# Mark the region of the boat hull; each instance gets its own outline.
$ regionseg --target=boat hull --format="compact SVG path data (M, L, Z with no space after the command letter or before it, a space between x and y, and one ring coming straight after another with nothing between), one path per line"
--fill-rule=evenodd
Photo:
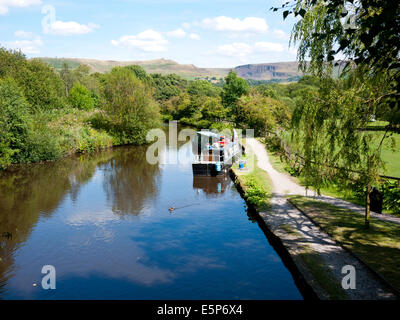
M235 163L240 157L240 155L234 155L231 162L229 163L223 163L219 166L221 170L218 170L218 167L216 163L194 163L192 164L193 174L199 176L213 176L211 177L220 176L226 174L234 162Z

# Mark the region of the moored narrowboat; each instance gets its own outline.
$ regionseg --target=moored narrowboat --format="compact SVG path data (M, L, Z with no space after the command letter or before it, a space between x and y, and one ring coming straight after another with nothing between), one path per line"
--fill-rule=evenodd
M196 157L192 165L194 175L205 176L217 176L225 174L229 169L242 155L242 149L237 132L234 130L231 136L218 134L211 131L203 131L197 132L197 138L193 142L193 150Z

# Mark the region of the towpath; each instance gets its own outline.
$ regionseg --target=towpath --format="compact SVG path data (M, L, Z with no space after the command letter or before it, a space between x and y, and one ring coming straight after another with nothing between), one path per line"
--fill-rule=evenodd
M300 211L287 202L286 197L289 194L300 195L306 195L305 188L297 184L287 175L279 172L274 169L270 162L264 145L255 139L247 139L247 143L257 156L259 167L268 173L273 183L273 187L272 208L271 212L261 212L260 214L270 231L279 237L286 248L294 259L296 264L296 259L299 263L299 255L305 246L312 249L315 252L323 259L325 264L330 270L334 278L341 284L343 277L342 268L347 265L351 265L355 267L356 271L356 290L346 290L346 294L352 299L372 300L379 299L394 299L395 297L390 288L383 282L361 262L349 252L345 250L318 227ZM341 200L328 197L316 197L321 200L353 210L353 205ZM320 287L312 275L307 275L306 267L302 272L308 282L313 282L314 289ZM297 232L295 237L289 233L283 231L289 226ZM323 289L319 293L321 298L329 298L328 296L324 296Z

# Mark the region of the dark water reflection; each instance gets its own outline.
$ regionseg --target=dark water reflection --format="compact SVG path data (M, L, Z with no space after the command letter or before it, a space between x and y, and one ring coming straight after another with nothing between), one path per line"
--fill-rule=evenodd
M302 299L292 277L257 225L246 214L245 204L229 178L193 178L190 165L150 165L145 161L145 147L124 147L89 155L82 155L47 164L17 167L0 174L0 298L7 299ZM42 265L54 265L57 271L57 289L48 291L41 289ZM178 152L189 152L184 145ZM172 206L178 209L171 213L168 208ZM9 233L12 237L2 236L3 232Z

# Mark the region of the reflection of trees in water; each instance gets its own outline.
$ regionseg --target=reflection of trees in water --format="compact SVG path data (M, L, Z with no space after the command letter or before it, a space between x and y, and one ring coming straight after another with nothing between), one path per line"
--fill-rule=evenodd
M28 238L34 226L38 221L40 216L50 217L68 193L72 199L76 199L80 188L91 179L94 173L97 165L108 160L112 157L112 150L99 153L71 157L55 162L40 164L16 166L0 173L0 292L0 298L3 287L12 274L13 262L13 254ZM9 238L2 236L4 232L12 234Z
M104 188L107 195L107 200L112 202L112 208L113 212L119 215L130 214L136 215L141 212L146 200L153 198L156 194L158 189L160 174L158 165L150 165L146 159L146 153L147 147L122 147L114 150L113 160L108 163L104 171Z
M231 184L230 178L226 175L214 177L204 176L197 176L193 175L193 189L201 190L205 193L206 197L214 197L220 194L224 194Z

